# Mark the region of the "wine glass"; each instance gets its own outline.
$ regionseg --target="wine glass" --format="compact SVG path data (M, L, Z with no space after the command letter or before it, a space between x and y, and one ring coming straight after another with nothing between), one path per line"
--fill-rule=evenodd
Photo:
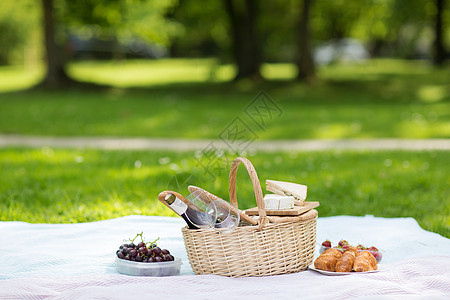
M212 227L217 231L221 233L226 233L230 232L239 226L240 218L239 210L234 206L230 203L224 200L219 198L209 203L205 211L208 220L214 220Z
M216 220L212 214L206 214L208 203L204 201L204 197L201 196L203 192L201 191L195 191L187 196L186 198L188 201L187 205L188 207L185 214L189 221L199 228L204 229L208 229L213 227L216 221Z
M208 195L200 190L190 194L185 198L188 200L187 205L188 207L185 214L189 221L199 228L204 229L214 228L217 232L226 233L231 231L235 228L239 226L240 218L239 210L230 203L220 198L214 200L204 201L208 199Z

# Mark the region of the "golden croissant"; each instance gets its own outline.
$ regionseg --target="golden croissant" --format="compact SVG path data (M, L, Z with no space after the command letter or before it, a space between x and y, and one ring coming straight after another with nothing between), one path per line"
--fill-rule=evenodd
M356 247L349 247L343 254L339 249L333 248L328 249L319 256L314 263L315 268L321 270L332 272L351 272L352 270L356 272L364 272L377 270L377 262L374 256L368 251L358 251Z
M336 262L337 264L338 259L342 256L342 252L338 250L335 248L331 248L326 250L318 257L314 263L315 268L318 269L326 271L335 272Z
M354 263L357 253L357 248L355 247L349 247L343 254L339 259L336 264L335 271L338 272L351 272L351 271L353 267Z
M354 263L353 268L354 271L359 272L365 272L370 271L377 270L377 262L374 256L368 251L361 251L357 253Z

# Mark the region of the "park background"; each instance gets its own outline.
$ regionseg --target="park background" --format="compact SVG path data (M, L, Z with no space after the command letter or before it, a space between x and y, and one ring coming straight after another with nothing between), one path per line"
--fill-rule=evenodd
M87 222L134 214L175 216L156 199L160 191L172 189L187 195L187 185L195 184L227 200L229 161L237 155L246 156L253 162L264 188L264 179L278 179L308 185L308 201L320 201L319 216L346 215L373 215L383 217L413 217L425 229L450 237L449 150L371 150L333 149L321 151L256 151L250 146L257 141L341 140L408 139L420 140L425 144L433 139L447 140L450 136L450 70L448 61L450 45L450 4L444 0L395 0L329 1L325 0L281 1L204 1L114 0L108 1L18 0L0 2L0 133L2 137L132 137L222 141L231 142L226 130L240 125L247 129L238 148L200 148L196 151L163 150L109 150L73 147L5 147L0 150L0 220L57 223ZM243 171L239 176L238 197L241 209L255 206L250 181ZM258 100L270 105L263 118L255 121L248 112Z

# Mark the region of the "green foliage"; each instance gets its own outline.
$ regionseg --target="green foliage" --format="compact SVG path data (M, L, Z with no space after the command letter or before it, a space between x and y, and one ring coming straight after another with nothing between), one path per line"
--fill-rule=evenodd
M61 47L65 45L68 33L79 35L87 39L93 37L104 39L117 40L121 43L127 45L138 39L153 44L165 46L170 45L172 39L181 33L182 28L178 22L166 17L177 3L177 0L153 0L149 1L139 0L109 0L97 1L93 0L71 1L58 0L54 1L56 41ZM16 1L0 1L0 64L14 64L37 65L36 61L40 61L41 50L43 43L43 23L41 17L42 13L41 0L18 0Z
M430 54L433 37L433 27L436 10L434 1L422 0L368 0L354 1L336 0L332 1L324 0L316 0L312 2L310 25L312 44L317 45L322 42L342 38L356 38L362 40L375 55L380 55L400 57L414 57L418 55ZM184 26L184 34L175 40L173 48L176 56L189 57L194 57L215 55L226 59L230 45L230 41L227 31L229 21L222 7L222 2L218 0L204 2L192 1L181 1L174 11L173 17ZM298 50L298 27L301 10L301 1L281 0L282 1L261 1L258 6L259 13L257 23L264 61L269 62L292 62ZM450 27L445 25L449 22L450 8L448 4L444 9L444 19L445 43L450 47Z
M63 1L56 7L59 18L62 24L66 24L70 31L87 36L94 36L102 38L118 38L119 41L126 43L131 39L138 37L144 40L155 44L166 45L170 45L170 40L180 32L180 26L176 21L166 18L165 15L171 11L178 0L153 0L149 1L137 0L84 0L82 1Z
M423 56L428 50L422 48L430 46L434 37L432 33L433 21L435 13L432 12L434 5L434 1L420 0L393 0L377 1L369 0L368 4L364 12L355 22L350 31L350 35L370 43L381 43L390 45L393 50L390 54L394 54L398 57L414 57L419 50Z
M173 45L171 50L173 55L177 57L204 57L213 56L218 57L224 60L229 60L229 50L231 43L229 35L227 15L224 10L224 4L222 0L200 1L192 1L180 1L178 7L177 5L170 17L179 22L183 27L183 31L177 38L173 40Z
M302 1L267 1L260 3L259 7L260 11L258 22L262 47L263 56L264 61L273 62L294 62L297 57L298 47L298 33L300 12L302 5ZM316 37L312 35L312 39L316 39Z
M188 195L187 184L198 185L223 198L228 199L228 176L229 166L223 163L211 171L213 176L206 174L194 157L194 153L185 153L146 151L59 150L47 148L33 150L19 149L0 149L0 168L5 176L0 176L0 221L15 220L31 222L69 223L101 220L133 214L176 216L158 201L156 196L163 190L170 189ZM449 170L445 166L448 162L448 152L411 152L395 151L367 152L332 151L308 153L299 152L277 153L255 153L248 156L256 168L264 190L264 179L285 180L308 185L308 201L320 201L319 216L350 215L373 215L379 217L414 217L423 228L450 238ZM241 167L238 173L237 187L239 208L246 209L255 206L254 193L246 171ZM202 165L208 166L210 162L207 158L201 158ZM177 186L172 183L176 175L180 179Z
M312 19L311 22L311 27L313 31L313 39L318 40L323 40L338 39L350 37L351 30L355 27L355 23L364 18L373 5L372 0L353 1L339 0L329 1L323 0L313 1Z
M57 24L56 30L58 43L64 45L67 33L76 34L85 39L93 37L118 41L122 44L130 45L133 40L140 39L149 43L170 47L172 54L178 57L216 57L223 61L230 61L230 53L231 43L229 31L229 20L221 0L204 1L150 0L92 0L70 1L54 1ZM418 53L422 56L430 54L433 37L433 20L436 14L436 7L434 1L422 0L380 0L342 1L314 0L311 12L311 38L314 45L334 38L351 37L362 40L375 54L402 57L415 57ZM24 61L24 52L30 52L25 60L38 60L42 44L41 1L30 0L0 1L0 64L20 63ZM265 62L292 62L297 52L298 25L302 1L282 0L280 1L259 1L259 10L258 27L262 44L262 56ZM443 13L445 48L450 47L450 7L447 3Z
M23 49L32 42L33 36L36 32L33 28L39 20L39 16L36 1L30 0L22 0L20 1L0 1L0 65L23 63L24 61L24 53Z

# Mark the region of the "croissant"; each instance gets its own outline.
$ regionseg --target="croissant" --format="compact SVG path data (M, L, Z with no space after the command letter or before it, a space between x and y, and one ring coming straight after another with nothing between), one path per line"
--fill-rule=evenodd
M326 250L318 257L314 263L315 268L326 271L334 272L335 270L336 264L338 260L342 255L342 252L334 248L331 248Z
M355 262L354 260L353 270L357 272L365 272L370 271L377 270L377 262L375 258L370 252L366 251L361 251L356 254Z
M355 259L357 252L357 248L355 247L349 247L338 260L336 264L335 271L338 272L351 272Z

